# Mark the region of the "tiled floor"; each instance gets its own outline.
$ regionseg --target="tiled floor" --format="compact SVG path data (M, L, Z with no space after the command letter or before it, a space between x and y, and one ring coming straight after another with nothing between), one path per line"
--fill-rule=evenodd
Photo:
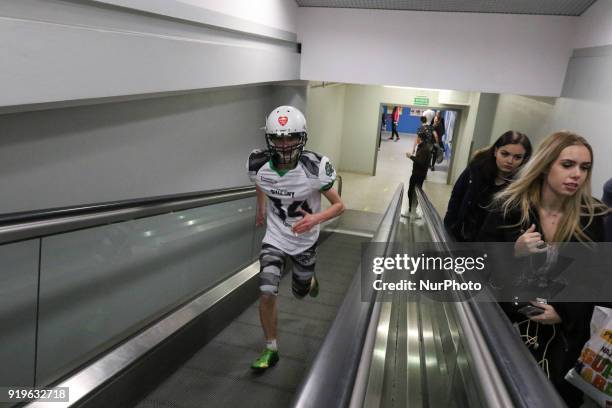
M400 133L400 142L387 141L388 132L383 132L383 138L378 156L376 176L372 176L341 171L339 172L343 179L343 186L342 197L347 208L356 210L383 213L390 201L398 185L404 182L406 193L412 168L412 161L406 157L406 152L411 152L414 141L416 135ZM446 184L447 173L446 172L447 165L444 161L434 172L430 171L424 186L424 190L441 216L445 214L452 187ZM407 206L407 200L404 198L404 206Z

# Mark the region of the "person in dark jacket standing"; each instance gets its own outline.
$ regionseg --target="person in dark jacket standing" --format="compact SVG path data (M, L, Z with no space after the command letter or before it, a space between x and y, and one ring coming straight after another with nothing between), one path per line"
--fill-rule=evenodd
M528 161L532 152L532 146L527 136L517 131L509 130L500 136L494 144L478 151L474 155L468 166L459 177L453 188L444 220L444 224L449 232L456 241L465 242L474 241L488 213L488 208L494 195L506 187L518 169Z
M602 200L609 208L612 207L612 177L604 185L604 190ZM612 242L612 213L609 211L605 221L605 228L606 238L607 242Z
M386 127L386 115L383 111L381 118L381 129L379 130L378 145L378 150L380 150L381 143L382 139L382 132L385 131Z
M444 148L443 137L445 133L445 124L443 116L441 111L437 111L431 123L437 136L438 142L437 146L440 148L434 147L432 151L431 170L434 171L438 155L444 155Z
M537 262L542 253L547 253L546 262L548 262L548 252L558 252L562 242L598 242L604 240L603 221L607 208L591 196L591 180L593 160L593 149L583 137L569 132L557 132L545 139L532 159L520 172L517 180L495 196L496 210L488 215L478 237L478 241L499 242L514 242L513 259L520 261ZM543 311L540 315L522 316L508 303L500 304L508 316L520 329L522 336L534 357L569 407L579 407L582 403L582 392L569 383L564 378L569 369L575 365L584 344L590 337L589 326L593 310L593 303L547 303L542 300L537 304ZM535 332L535 339L530 339L529 326L521 326L522 321L528 321L532 326L531 337Z
M392 124L392 134L390 139L388 140L393 140L395 136L397 142L399 139L399 134L397 128L399 121L400 114L398 105L397 107L396 105L393 109L391 116Z
M412 172L409 183L408 195L409 205L409 212L411 219L416 217L415 208L416 210L416 186L421 188L427 176L433 143L432 126L427 124L427 118L423 115L420 120L422 124L417 131L417 137L415 142L416 154L414 151L414 146L412 155L407 153L407 157L413 160Z

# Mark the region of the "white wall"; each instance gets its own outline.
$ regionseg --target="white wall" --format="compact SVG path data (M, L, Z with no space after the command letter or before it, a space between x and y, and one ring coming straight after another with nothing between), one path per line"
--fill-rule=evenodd
M429 88L552 96L560 95L567 64L572 48L572 39L577 17L486 14L315 8L300 8L298 12L298 39L302 42L301 79L369 84L402 85Z
M582 48L612 44L612 0L598 0L579 18L579 22L573 44L573 48Z
M573 131L585 137L593 147L594 151L593 184L593 196L601 197L603 183L612 176L612 139L608 124L609 120L612 115L612 46L608 46L603 49L582 50L571 60L562 97L557 101L551 120L552 126L551 131L565 129Z
M480 97L479 106L477 113L477 120L475 126L472 143L471 150L473 152L483 147L488 145L490 140L493 126L496 116L496 112L499 99L499 94L495 94L481 93Z
M430 103L430 107L448 109L453 108L438 103L438 91L432 90L391 88L379 86L359 85L347 85L345 98L343 134L341 149L341 158L339 166L341 170L372 175L374 171L374 155L377 145L377 134L379 119L379 103L405 105L413 105L414 96L428 96ZM466 128L467 133L460 132L455 136L456 145L461 147L467 145L468 150L474 128L473 119L471 125ZM466 166L467 151L465 155L457 154L458 160L464 160L459 166ZM469 103L477 103L478 98L474 99L471 95ZM462 117L462 124L465 124L466 118ZM468 138L467 142L462 140Z
M297 32L297 12L298 8L297 3L293 0L234 0L230 1L224 0L179 0L174 2L190 4L198 7L205 8L251 21L291 32Z
M576 49L587 48L575 52L568 66L562 97L558 100L553 113L551 131L562 129L572 130L586 137L593 147L594 153L593 181L592 185L594 197L602 197L602 184L612 176L612 140L607 129L608 118L612 116L612 0L597 0L579 19L579 24L573 45ZM586 47L602 47L590 50Z
M307 115L309 126L309 149L317 151L330 157L339 170L371 175L374 173L374 159L377 143L380 104L412 105L416 96L428 96L431 108L451 109L460 107L441 104L438 100L438 91L434 90L415 89L362 85L341 85L323 88L309 88ZM454 139L455 152L452 177L456 178L466 165L476 122L480 93L468 93L466 98L462 103L468 106L462 113L460 128Z
M0 115L0 192L0 214L49 208L198 191L249 185L245 164L251 149L266 147L262 129L266 115L275 107L286 102L292 92L301 93L298 87L253 86L134 101ZM304 100L298 95L294 102Z
M327 156L337 168L341 163L341 149L344 119L344 110L346 87L345 85L334 85L323 87L310 87L308 91L307 111L306 112L308 124L308 140L307 149L314 151Z
M454 137L455 143L453 147L454 151L452 160L451 177L451 184L454 184L461 173L465 168L469 160L470 149L475 130L480 101L480 93L471 93L469 100L469 107L463 110L458 134L458 137Z
M52 104L89 103L94 101L170 93L195 91L207 88L299 79L299 55L295 43L290 40L278 41L288 37L278 29L262 30L254 23L242 24L220 13L208 11L199 25L184 21L176 17L110 6L105 3L114 3L156 6L165 10L174 11L167 1L111 0L107 2L43 0L5 0L0 2L0 54L3 58L0 73L0 108L9 111L6 107L25 106L24 110L58 107ZM243 31L228 31L225 24L229 18L229 23ZM183 5L197 10L195 6Z
M365 174L374 174L374 154L377 147L378 126L379 122L379 107L380 103L411 105L415 96L428 96L432 107L438 106L437 97L437 91L430 91L409 89L387 88L380 86L356 85L349 85L346 90L341 162L339 166L341 170Z
M568 66L567 75L562 98L538 98L515 95L500 95L490 141L492 142L505 131L512 129L526 133L536 150L544 138L553 132L561 130L573 131L587 138L594 150L593 184L593 196L601 197L603 183L612 176L612 140L606 128L607 119L612 116L612 46L602 49L578 50Z
M492 130L489 139L489 143L493 142L502 134L508 130L515 130L525 133L530 139L534 147L549 134L553 126L552 117L556 102L556 98L535 98L516 95L500 95L498 103Z

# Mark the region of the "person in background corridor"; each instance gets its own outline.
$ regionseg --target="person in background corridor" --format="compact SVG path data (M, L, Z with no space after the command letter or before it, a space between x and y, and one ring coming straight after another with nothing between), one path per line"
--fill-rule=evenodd
M416 186L421 188L426 178L429 167L429 163L433 144L433 139L432 128L425 116L421 116L421 125L418 130L416 139L412 154L406 153L407 157L413 161L412 173L410 178L408 191L409 209L408 217L413 219L418 217L415 210L417 205L416 194Z
M435 165L439 155L444 155L444 149L443 137L445 133L445 124L443 116L441 111L437 111L435 115L431 124L433 127L438 139L438 143L437 144L432 151L431 170L434 171L435 169Z
M382 132L386 130L386 116L384 112L383 111L381 118L381 128L379 132L378 143L378 150L380 150L380 147L382 139Z
M399 134L397 128L399 121L400 114L398 105L397 107L396 105L393 109L391 117L392 123L392 134L390 139L388 140L393 140L395 136L396 137L395 141L399 141Z

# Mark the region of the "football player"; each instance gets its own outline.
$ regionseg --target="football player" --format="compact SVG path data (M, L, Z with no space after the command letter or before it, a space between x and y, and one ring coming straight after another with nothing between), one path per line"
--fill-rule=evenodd
M262 242L259 279L260 297L259 312L266 343L265 348L261 355L250 367L255 370L264 370L276 364L279 359L277 341L277 295L282 271L289 257L292 261L292 293L299 299L308 294L313 297L318 295L319 284L315 276L315 266L319 224L341 214L345 208L333 185L337 175L328 158L304 149L307 139L306 121L304 115L293 106L280 106L272 111L267 118L265 128L266 150L255 150L250 154L247 164L250 180L256 184L257 200L256 225L263 225L266 220L266 233ZM321 212L321 195L325 196L332 206Z

